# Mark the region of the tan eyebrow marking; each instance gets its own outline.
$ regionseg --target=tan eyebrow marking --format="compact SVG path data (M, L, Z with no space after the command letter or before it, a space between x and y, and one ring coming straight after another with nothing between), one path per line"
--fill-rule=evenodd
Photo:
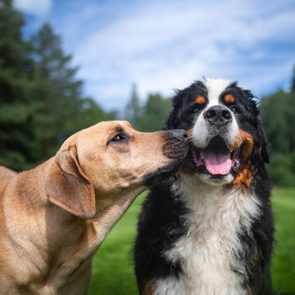
M226 94L224 98L224 101L229 104L234 102L235 98L232 94Z
M195 99L195 102L198 104L204 104L206 102L206 98L205 97L200 95L201 96L197 96Z

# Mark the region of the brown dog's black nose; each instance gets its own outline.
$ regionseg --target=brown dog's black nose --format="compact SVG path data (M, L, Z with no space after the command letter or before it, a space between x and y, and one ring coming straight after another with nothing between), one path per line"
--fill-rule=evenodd
M186 131L182 129L173 129L175 130L170 130L169 133L170 137L172 140L181 141L185 141L187 138L188 137Z
M217 126L221 126L230 123L232 120L232 116L230 111L224 106L214 106L205 111L204 113L204 117L209 123Z

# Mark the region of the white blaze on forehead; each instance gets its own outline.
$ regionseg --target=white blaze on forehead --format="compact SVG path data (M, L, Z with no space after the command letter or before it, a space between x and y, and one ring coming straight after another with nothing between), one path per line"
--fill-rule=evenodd
M203 83L207 89L208 93L209 106L215 105L219 104L219 98L221 94L232 82L233 81L222 79L216 79L204 78L202 82L204 82Z
M210 138L208 122L204 119L204 114L209 108L213 106L223 104L219 100L219 98L222 93L233 81L222 79L218 79L204 78L202 82L207 89L209 102L205 109L201 112L197 119L193 128L193 141L196 147L203 149L208 145ZM239 133L239 127L234 115L232 113L233 117L232 121L228 127L228 131L225 137L228 143L233 143L236 139Z

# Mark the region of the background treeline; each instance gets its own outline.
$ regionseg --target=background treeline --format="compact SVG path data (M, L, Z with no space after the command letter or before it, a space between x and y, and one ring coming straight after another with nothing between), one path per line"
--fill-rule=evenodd
M25 40L22 33L24 22L23 16L13 8L12 0L0 0L0 163L17 170L24 169L49 157L54 153L59 145L71 134L98 121L112 119L112 114L105 113L90 97L84 97L82 91L82 81L76 78L77 68L71 65L71 56L64 53L61 44L61 39L54 32L49 24L44 24L31 39Z
M120 118L129 119L138 130L149 131L161 129L165 118L170 110L170 100L158 93L149 94L145 102L138 96L136 85L132 87L129 101L124 110L120 112L105 112L92 98L83 96L83 82L76 77L78 68L72 65L72 57L63 51L60 37L53 30L49 24L44 24L35 35L28 39L23 37L24 21L23 15L14 9L12 0L0 0L0 165L4 165L16 170L26 169L39 163L53 155L61 143L70 135L78 130L89 126L99 121ZM294 72L289 92L280 90L267 97L262 98L261 106L262 110L262 117L270 140L273 146L273 161L269 169L276 184L281 185L295 185L295 133L292 126L295 115L295 77Z

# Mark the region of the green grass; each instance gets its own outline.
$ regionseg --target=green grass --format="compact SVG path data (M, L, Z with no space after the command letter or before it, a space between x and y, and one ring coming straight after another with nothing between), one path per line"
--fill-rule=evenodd
M282 291L295 291L295 189L275 189L273 193L273 207L275 218L276 236L276 241L274 251L272 273L274 289Z
M135 202L109 235L94 258L93 263L93 271L89 294L96 295L128 295L137 294L137 289L135 279L133 272L132 252L132 247L136 231L136 221L144 196L140 196ZM274 251L272 273L274 289L282 291L295 291L295 188L291 189L275 189L273 193L273 206L275 218L276 234L276 242Z

